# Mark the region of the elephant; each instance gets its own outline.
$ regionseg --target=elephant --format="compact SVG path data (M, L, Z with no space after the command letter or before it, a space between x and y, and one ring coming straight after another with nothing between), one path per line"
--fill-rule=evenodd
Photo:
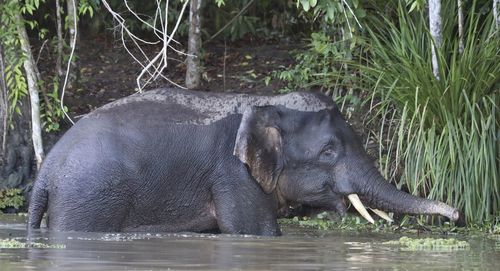
M437 214L456 222L461 215L458 210L444 203L414 196L398 189L383 178L362 146L361 141L347 122L331 98L320 93L298 92L273 96L193 91L171 88L162 88L134 94L107 104L84 116L62 136L46 157L34 183L29 208L28 229L39 229L42 218L47 212L47 228L57 231L127 232L211 232L276 236L282 234L277 221L282 210L293 204L322 208L346 214L346 197L364 218L374 222L365 205L382 217L388 219L386 211L413 214Z

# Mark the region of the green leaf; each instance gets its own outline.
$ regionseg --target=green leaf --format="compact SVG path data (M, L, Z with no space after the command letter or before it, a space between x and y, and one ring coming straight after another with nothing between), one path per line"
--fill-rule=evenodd
M359 19L361 19L365 17L366 17L366 11L363 9L356 9L354 12L356 17Z
M416 1L411 4L413 5L411 5L409 10L408 13L410 13L418 6L418 2Z
M334 18L334 15L335 11L333 6L328 6L326 11L327 19L332 20L333 22Z
M309 2L308 0L300 0L303 7L303 10L307 12L308 10L309 12L310 7Z
M225 1L223 0L215 0L216 3L219 8L224 5L225 5Z

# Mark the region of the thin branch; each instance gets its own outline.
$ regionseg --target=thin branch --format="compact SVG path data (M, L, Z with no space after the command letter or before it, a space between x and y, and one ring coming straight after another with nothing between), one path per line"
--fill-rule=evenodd
M39 51L37 58L35 62L35 64L38 64L38 62L41 56L43 50L48 41L48 39L46 39L42 44Z
M362 28L362 27L359 21L351 8L345 0L342 0L342 2L346 5L353 16L357 23L360 28L361 30Z
M78 32L77 22L77 18L76 13L73 17L74 30L74 34L73 39L70 44L71 50L69 57L65 76L61 92L60 105L61 109L68 120L74 125L74 122L68 114L64 108L64 97L66 88L68 81L71 65L74 53L76 47L76 43ZM73 8L76 12L76 5L74 0L70 0L72 1Z
M155 41L147 41L140 38L130 31L125 24L125 19L111 8L107 1L103 0L103 5L116 21L121 29L121 35L122 45L130 56L139 64L142 69L136 80L139 93L147 85L160 77L177 87L184 88L167 78L162 74L163 70L167 68L169 59L167 52L169 49L181 55L189 55L171 46L171 42L179 45L180 43L173 38L179 26L189 1L187 0L184 2L178 19L172 31L168 32L168 11L169 1L167 0L164 11L161 10L161 0L156 0L157 8L153 18L153 23L148 22L142 18L135 12L131 8L127 0L124 0L125 4L129 13L140 22L152 29L153 33L159 39ZM160 43L164 44L161 49L151 60L147 55L142 48L143 45L155 45ZM140 57L136 56L127 46L125 39L128 36L141 55ZM142 79L146 74L148 79ZM139 60L144 58L144 61Z
M352 32L352 31L349 20L346 14L345 9L343 6L343 12L342 12L346 20L349 31L349 35L351 39L353 37ZM344 33L345 35L345 31L342 28L343 40L345 40L346 39Z
M8 122L8 97L7 88L4 76L5 76L5 68L3 56L3 48L0 42L0 89L1 87L0 97L2 97L0 100L3 102L1 111L2 120L2 146L0 154L0 161L5 157L6 145L7 138Z

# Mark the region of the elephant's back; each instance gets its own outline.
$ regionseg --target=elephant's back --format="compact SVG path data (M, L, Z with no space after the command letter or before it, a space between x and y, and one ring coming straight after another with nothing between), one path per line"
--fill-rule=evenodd
M249 106L264 106L268 105L281 106L290 109L308 112L316 112L325 109L330 109L335 106L331 100L312 93L302 92L297 92L284 95L264 96L244 94L214 93L176 89L174 88L162 88L135 94L118 100L103 106L86 116L86 118L100 119L104 116L116 115L131 118L147 119L151 120L156 119L156 116L161 116L161 120L172 123L182 124L208 125L234 114L242 114Z

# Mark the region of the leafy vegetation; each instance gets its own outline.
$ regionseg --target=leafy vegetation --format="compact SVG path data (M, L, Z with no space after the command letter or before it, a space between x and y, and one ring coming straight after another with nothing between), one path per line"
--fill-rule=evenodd
M418 238L402 237L398 240L385 242L382 244L390 245L394 245L401 246L403 250L410 251L416 251L427 250L440 251L447 250L445 251L456 250L460 250L469 249L470 245L467 241L462 241L452 238L445 239L439 238Z
M345 63L359 58L363 53L364 49L360 31L361 26L360 22L364 20L366 13L362 6L356 1L305 1L297 1L297 5L301 5L306 13L311 8L313 8L311 12L305 14L304 17L312 16L309 21L319 20L321 31L312 33L305 50L296 51L295 56L296 64L291 68L280 71L275 73L275 77L288 83L287 87L281 92L288 92L292 90L302 89L319 88L326 91L335 89L341 86L352 86L350 73L352 72Z
M18 209L23 206L24 202L24 197L21 190L14 188L10 188L12 189L8 189L0 190L0 210L10 207L17 209Z
M36 32L38 40L55 42L56 37L50 34L49 29L41 25L36 18L40 16L46 19L50 16L50 11L46 11L42 6L46 2L43 0L31 0L25 1L10 0L4 1L0 4L0 35L5 53L5 74L6 84L9 91L8 99L10 106L9 108L10 116L15 112L21 115L20 105L28 94L28 86L26 77L23 70L23 64L27 57L20 48L21 39L18 29L18 15L21 23L26 24L30 30ZM43 127L46 132L53 132L59 130L59 123L64 116L64 111L68 111L66 107L60 108L59 89L59 78L57 74L52 74L45 79L37 78L37 83L41 90L42 102L42 116ZM80 16L87 14L93 16L94 7L89 0L79 1L78 11ZM43 14L38 16L37 12ZM47 91L47 89L52 89L52 91Z
M345 76L348 71L344 67L343 63L352 60L352 50L347 50L347 46L344 41L333 42L331 37L321 32L312 33L305 51L296 52L295 59L296 65L289 69L276 72L274 77L287 82L287 87L281 92L290 92L291 90L302 89L319 88L325 90L332 90L341 85L349 85L350 76Z
M321 230L361 231L376 232L392 232L391 225L387 224L382 220L376 221L374 225L367 222L362 218L358 216L347 216L341 220L334 220L328 219L324 212L314 217L296 217L289 219L280 219L279 223L283 225L297 225L304 228L309 228Z
M373 225L357 215L347 215L342 219L330 219L328 213L324 212L312 217L297 217L281 219L278 222L283 225L289 225L321 230L349 231L364 232L398 233L407 234L416 234L425 233L445 235L481 235L496 238L500 238L500 215L493 219L476 223L469 224L465 227L458 227L448 222L442 224L438 226L429 225L421 218L416 219L410 216L405 216L402 220L397 223L389 223L382 219L376 220Z
M16 21L16 15L20 8L17 1L6 1L0 5L0 12L2 15L0 18L0 38L4 47L5 61L7 64L5 68L5 76L6 84L10 91L8 98L11 106L9 107L10 115L15 111L20 114L19 102L28 94L26 78L23 73L23 62L26 56L23 55L21 50Z
M407 186L411 193L445 201L464 211L468 222L484 221L500 211L500 187L498 161L497 128L500 122L498 106L499 102L500 41L494 31L494 24L491 12L482 16L473 5L466 17L465 50L460 54L458 50L458 40L451 22L446 23L442 34L446 39L438 50L440 73L440 79L434 78L430 64L430 47L432 40L426 29L426 18L422 13L410 14L400 5L397 10L398 19L394 22L388 18L370 20L369 36L371 48L367 66L361 68L367 88L373 88L372 113L383 121L379 132L381 171L390 179L394 180L399 187ZM452 2L442 9L450 14L446 18L454 18L455 10Z

